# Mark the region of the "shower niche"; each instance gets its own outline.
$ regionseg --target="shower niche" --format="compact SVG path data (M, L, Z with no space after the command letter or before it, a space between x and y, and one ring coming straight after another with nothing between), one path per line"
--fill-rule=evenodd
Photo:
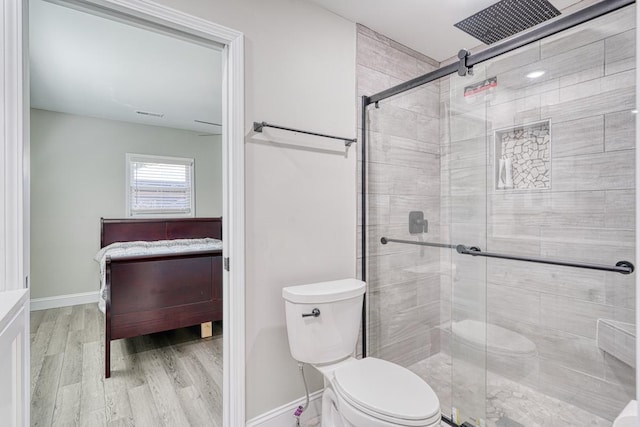
M495 191L547 190L551 188L551 143L550 120L546 120L497 130L494 136L494 169Z

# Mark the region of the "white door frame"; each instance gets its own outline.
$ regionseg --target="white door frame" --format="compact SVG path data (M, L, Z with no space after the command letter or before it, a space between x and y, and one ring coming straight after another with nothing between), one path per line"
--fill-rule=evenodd
M230 259L230 271L224 271L223 294L223 397L223 426L245 426L245 390L244 217L244 39L242 33L155 3L149 0L49 0L112 11L220 43L224 46L225 67L223 75L223 216L224 256ZM0 69L0 131L0 164L4 168L0 175L0 291L26 287L28 282L29 260L29 118L28 38L28 0L2 0L0 11L0 46L3 65Z

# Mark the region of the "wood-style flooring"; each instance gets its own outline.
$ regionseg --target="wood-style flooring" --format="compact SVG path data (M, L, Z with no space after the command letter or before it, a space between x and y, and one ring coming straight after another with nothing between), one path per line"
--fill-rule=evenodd
M201 339L199 326L128 339L113 341L111 359L112 377L104 379L104 317L95 303L70 307L31 312L31 426L139 426L143 427L168 426L220 426L222 417L222 327L218 322L214 323L213 338Z

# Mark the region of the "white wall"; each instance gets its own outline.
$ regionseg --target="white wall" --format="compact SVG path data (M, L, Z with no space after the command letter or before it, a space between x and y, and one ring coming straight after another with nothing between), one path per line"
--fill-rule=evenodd
M252 121L266 121L282 125L351 137L355 137L355 25L309 3L297 0L191 0L158 0L163 4L243 32L245 36L246 194L246 283L247 419L296 399L305 393L295 364L290 355L286 335L282 286L355 276L356 260L356 144L346 151L340 141L306 138L273 130L264 131L275 143L265 141L265 136L253 137L251 130ZM319 376L314 375L312 390L320 386Z
M222 212L222 185L221 136L199 137L196 132L122 122L32 109L31 116L31 298L38 298L97 291L98 287L98 264L92 259L100 246L100 218L124 218L126 205L125 156L126 152L194 158L196 216L220 216Z

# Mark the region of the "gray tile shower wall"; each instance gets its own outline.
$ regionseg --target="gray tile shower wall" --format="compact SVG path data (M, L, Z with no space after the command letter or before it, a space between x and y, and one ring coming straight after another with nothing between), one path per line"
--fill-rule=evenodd
M441 212L440 231L442 239L477 245L490 251L609 264L622 260L635 261L634 191L635 187L635 8L630 7L477 66L475 77L463 79L455 76L440 82L440 131L441 151L440 180ZM439 324L444 325L440 341L442 351L449 351L450 332L449 322L475 317L517 332L532 341L537 347L536 371L520 380L526 385L612 420L634 395L635 369L598 348L596 338L598 318L630 323L634 322L635 276L491 259L475 264L454 254L455 271L449 281L446 274L441 275ZM551 184L548 190L498 190L494 182L494 131L549 119L551 131ZM476 100L463 99L461 89L476 80L497 76L498 87L478 95ZM511 374L500 367L489 350L486 365L507 377ZM484 287L486 278L486 307L473 286ZM535 80L525 76L539 70L546 73Z
M452 355L453 379L449 390L440 390L442 402L466 388L495 397L501 391L490 389L500 382L488 381L482 370L486 366L495 373L611 420L634 395L634 369L596 346L597 319L631 323L635 312L634 276L510 261L460 256L452 251L395 244L380 245L380 236L475 245L490 251L611 264L623 259L635 262L635 163L635 9L630 7L477 66L475 77L461 79L455 75L380 103L380 109L370 108L368 116L367 167L367 258L369 354L408 366L431 355L456 351L450 324L471 318L495 324L524 336L536 345L535 367L524 375L503 365L501 357L489 351L485 360L467 360L460 354ZM550 189L499 190L495 182L494 135L497 131L549 120L551 138ZM372 94L437 68L438 63L362 26L358 26L357 95ZM477 80L497 76L499 86L476 97L464 98L463 88ZM408 233L408 211L424 210L430 232L419 236ZM479 374L460 379L455 367L462 362L478 365ZM454 402L456 406L482 413L482 402ZM535 80L525 76L539 69L546 73ZM358 275L363 257L358 243Z
M440 84L434 83L381 103L379 109L370 108L368 117L367 154L367 221L368 345L369 354L406 366L410 365L440 351L440 251L436 249L393 244L381 245L380 238L384 236L396 238L438 240L440 236ZM436 69L439 63L358 24L357 33L357 95L371 95L394 85ZM408 223L409 211L423 211L429 223L428 232L418 237L409 234ZM358 274L360 274L361 250L358 244ZM359 108L358 127L361 122Z

